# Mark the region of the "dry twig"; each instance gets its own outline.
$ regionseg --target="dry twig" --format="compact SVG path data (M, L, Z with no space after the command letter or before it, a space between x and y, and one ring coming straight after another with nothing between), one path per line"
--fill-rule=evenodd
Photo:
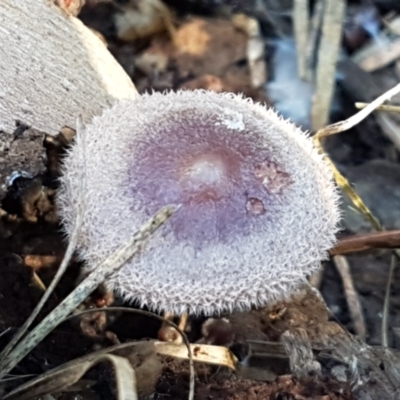
M366 328L365 321L360 300L356 290L354 286L353 280L351 275L350 266L346 258L338 255L333 257L334 263L341 277L343 284L344 292L349 309L350 315L352 319L354 324L354 328L358 336L365 342L366 336Z
M374 249L395 248L400 248L400 230L394 230L390 231L377 232L365 234L351 236L340 240L334 248L330 250L330 256L340 255Z
M378 41L374 41L369 45L365 47L356 53L352 57L353 61L359 65L362 69L368 72L372 72L385 67L400 58L400 39L390 41L384 36Z

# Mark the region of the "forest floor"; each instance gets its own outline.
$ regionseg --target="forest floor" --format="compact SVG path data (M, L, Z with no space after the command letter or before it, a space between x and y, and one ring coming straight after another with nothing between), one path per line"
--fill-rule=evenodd
M164 22L155 21L150 34L135 27L119 28L117 15L129 11L129 2L88 2L80 14L81 21L102 35L112 53L131 77L140 93L151 90L206 89L239 93L277 107L285 116L312 130L311 107L312 88L294 76L296 57L291 23L285 1L274 9L267 0L264 11L252 7L253 2L185 2L176 0L167 2L175 30L171 31ZM372 347L382 345L381 329L384 301L391 258L391 250L375 250L346 256L351 272L342 276L333 260L325 262L317 285L323 299L308 289L292 300L249 312L239 312L222 316L230 321L229 334L234 338L229 347L241 363L236 373L223 367L196 364L196 399L294 399L330 400L364 398L349 379L339 380L337 370L342 363L333 357L319 355L321 351L329 352L340 336L350 340L347 331ZM8 342L17 328L23 324L51 281L66 249L54 203L54 195L57 185L53 172L62 157L64 146L63 140L45 142L42 150L47 153L46 169L42 175L34 179L22 177L16 179L3 200L0 232L0 349ZM327 140L325 146L331 158L387 229L400 229L400 175L399 150L385 134L381 122L372 116L351 131ZM118 312L105 312L67 322L59 326L14 369L13 375L34 376L98 349L124 342L157 339L161 322L149 317ZM362 29L356 45L347 24L341 48L347 56L338 65L338 77L332 106L329 111L330 121L344 119L355 113L354 101L368 102L400 80L400 61L396 60L373 71L366 71L354 62L353 54L369 44L372 40ZM188 397L189 373L187 362L169 358L161 359L161 367L151 372L142 359L143 368L139 388L144 398L182 400ZM286 331L305 331L323 373L295 377L289 356L270 351ZM96 366L71 388L53 397L59 399L112 399L115 394L110 366ZM39 321L69 294L79 281L81 264L75 259L39 316ZM400 291L394 289L400 285L400 271L396 268L390 294L389 345L396 350L400 345ZM344 196L341 238L371 231L363 217ZM249 55L250 29L255 24L260 28L256 36L262 42L261 70L255 66L260 60ZM207 318L191 317L186 332L191 343L204 339L202 327ZM382 29L382 20L392 10L378 1L367 10L373 14L378 31ZM352 314L348 291L343 288L351 281L361 308L360 315ZM266 351L262 357L246 358L252 341L265 341ZM346 16L346 22L367 12L351 1ZM104 304L104 293L97 291L82 308ZM16 387L27 379L16 378L0 384L0 393ZM286 86L278 86L279 71L286 70ZM223 344L224 340L216 339L212 344ZM378 94L370 88L379 87ZM114 305L122 305L118 298Z

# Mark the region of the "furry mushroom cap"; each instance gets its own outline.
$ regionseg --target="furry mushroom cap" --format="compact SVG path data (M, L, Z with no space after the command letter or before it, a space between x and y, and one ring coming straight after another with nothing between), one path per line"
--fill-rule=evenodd
M65 161L59 200L60 211L67 234L71 234L80 196L85 196L86 211L79 239L79 253L90 271L120 246L126 243L141 225L164 205L181 204L181 208L162 229L157 232L139 254L107 280L108 287L125 298L159 311L199 313L209 314L264 305L289 296L316 270L334 243L339 218L337 193L328 167L308 136L292 124L278 116L273 110L233 94L220 94L198 90L151 94L118 102L85 128L85 167L86 190L81 195L76 179L82 166L79 160L79 140L72 147Z

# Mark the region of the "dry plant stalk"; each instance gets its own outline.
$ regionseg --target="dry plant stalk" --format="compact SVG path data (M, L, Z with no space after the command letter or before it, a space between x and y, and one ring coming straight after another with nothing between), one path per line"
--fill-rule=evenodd
M305 74L304 79L310 82L314 82L314 56L318 43L320 31L322 26L325 3L325 0L317 0L314 6L314 12L310 24L310 30L309 37L306 49L306 57Z
M359 65L364 70L368 72L373 72L383 68L399 59L400 55L400 39L388 40L388 36L381 35L378 40L373 41L368 45L363 48L352 55L353 61Z
M399 127L387 113L388 112L396 113L400 113L400 106L396 105L384 104L376 108L376 111L384 111L381 113L377 113L376 119L381 128L386 135L393 143L398 150L400 150L400 136ZM368 106L368 103L362 103L360 102L355 104L356 108L363 109Z
M400 106L396 105L395 105L384 104L377 107L376 107L375 111L384 111L391 112L400 113ZM358 109L362 109L366 108L369 104L370 103L357 102L356 104L355 102L355 107Z
M318 62L316 74L316 92L314 96L311 116L313 129L316 130L326 125L329 117L329 111L333 95L335 79L336 66L339 55L342 33L342 28L345 11L345 0L326 0L324 11L321 42L319 47L318 56Z
M307 62L307 46L309 35L309 0L294 0L293 19L295 36L297 52L297 64L299 77L302 79L307 79L307 70L306 66Z

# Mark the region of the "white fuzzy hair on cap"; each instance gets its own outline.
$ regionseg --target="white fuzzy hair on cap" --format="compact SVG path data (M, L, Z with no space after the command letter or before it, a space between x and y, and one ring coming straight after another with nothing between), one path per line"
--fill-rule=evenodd
M180 208L163 227L152 236L144 249L105 282L110 289L124 298L157 311L184 312L209 314L264 305L287 297L298 289L327 256L327 251L335 244L339 218L338 197L330 169L308 135L270 109L237 95L196 90L141 95L134 99L119 101L85 128L85 193L80 193L77 177L82 166L79 155L79 139L70 149L64 163L58 202L66 233L71 236L80 198L84 196L86 210L77 248L88 270L92 270L118 248L126 243L143 223L164 205L181 204Z

